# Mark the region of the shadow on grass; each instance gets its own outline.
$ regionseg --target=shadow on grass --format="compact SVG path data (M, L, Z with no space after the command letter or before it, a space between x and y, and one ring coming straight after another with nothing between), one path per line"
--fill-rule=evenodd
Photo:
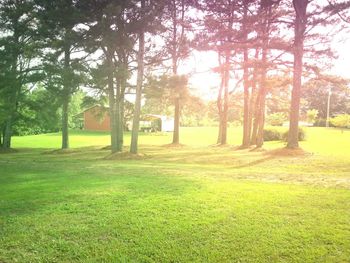
M78 162L74 159L68 159L63 162L57 160L50 155L43 156L40 163L30 160L19 163L9 162L1 162L2 172L0 179L1 190L0 197L0 216L22 216L40 213L48 213L54 210L58 210L62 213L76 213L87 208L97 213L101 204L114 205L117 209L119 205L123 205L122 201L128 199L129 204L157 196L176 198L192 190L201 187L198 182L184 177L173 176L165 171L156 170L152 167L129 165L126 161L114 166L101 160L94 163L89 162Z

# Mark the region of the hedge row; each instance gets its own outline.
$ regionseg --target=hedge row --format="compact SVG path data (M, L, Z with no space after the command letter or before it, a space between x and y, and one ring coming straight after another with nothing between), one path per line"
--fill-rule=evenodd
M268 128L264 129L264 141L287 141L289 131L287 130L279 130L271 128ZM298 137L299 141L303 141L306 139L306 135L304 130L300 128L299 129Z

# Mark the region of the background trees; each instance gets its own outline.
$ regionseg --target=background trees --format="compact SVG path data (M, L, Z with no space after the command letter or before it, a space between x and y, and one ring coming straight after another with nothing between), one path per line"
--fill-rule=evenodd
M82 56L84 52L82 45L83 36L80 34L78 26L85 21L78 7L79 1L68 0L50 1L46 1L36 0L37 7L41 12L38 12L39 26L39 31L41 35L45 40L43 55L43 63L46 75L45 82L45 86L50 90L58 95L62 108L62 122L61 126L62 132L62 149L69 149L69 108L72 95L76 92L83 81L83 74L84 68L82 62Z
M119 152L123 150L126 108L133 108L129 101L136 101L132 115L134 120L131 152L136 153L139 117L142 111L151 113L174 114L174 126L173 143L178 145L180 121L184 124L203 123L200 118L211 116L211 121L219 123L218 144L227 143L227 129L229 121L234 120L243 125L242 147L262 147L265 120L275 123L290 119L289 148L299 147L297 135L299 119L306 119L308 110L318 110L318 119L325 119L327 115L325 104L330 97L330 116L349 112L348 84L345 80L320 74L328 69L333 55L330 45L332 33L343 32L348 28L347 14L348 2L335 3L331 1L321 3L305 0L284 1L264 0L248 0L236 1L226 0L204 1L176 0L153 1L145 0L122 1L72 0L49 1L39 0L24 1L18 0L2 0L0 4L1 19L0 28L0 142L4 148L9 148L12 134L62 130L62 149L69 147L68 132L70 120L70 106L75 103L74 95L79 89L88 90L90 98L98 94L94 101L107 97L111 122L111 152ZM206 102L196 97L190 88L191 70L179 70L189 61L194 50L200 54L216 52L217 62L211 73L220 76L211 99L216 98L215 104ZM213 117L213 105L216 105L217 117ZM40 104L46 109L38 112ZM290 117L285 113L290 106ZM61 117L61 125L56 121ZM30 125L34 129L24 129Z
M40 50L40 44L41 40L37 33L37 27L35 17L36 11L33 1L11 0L4 0L0 2L0 58L1 77L0 79L1 109L2 120L0 122L2 133L2 147L7 149L11 147L11 138L13 131L13 126L19 119L19 111L22 106L22 102L32 83L38 82L41 78L38 57Z

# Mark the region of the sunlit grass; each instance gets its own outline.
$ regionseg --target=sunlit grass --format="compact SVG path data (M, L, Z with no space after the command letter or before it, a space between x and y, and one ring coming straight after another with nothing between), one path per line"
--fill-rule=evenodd
M163 146L171 142L171 134L142 134L140 151L145 155L141 160L104 160L110 151L101 149L110 143L108 133L72 132L71 143L73 150L64 154L52 152L46 148L60 148L60 134L40 135L14 138L14 147L19 148L19 153L0 154L0 262L334 262L347 262L350 257L350 132L323 128L307 128L307 141L300 143L307 154L292 156L281 156L274 154L274 149L284 147L284 142L269 142L264 145L265 151L238 150L234 147L240 144L241 128L230 128L229 139L231 146L216 148L216 128L181 128L183 147L176 148ZM125 144L129 144L130 136L126 134Z

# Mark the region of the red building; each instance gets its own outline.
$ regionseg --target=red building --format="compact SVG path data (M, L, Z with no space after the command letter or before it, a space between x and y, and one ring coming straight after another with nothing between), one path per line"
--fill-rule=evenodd
M84 123L83 128L84 126L84 130L99 131L109 131L110 129L110 122L109 109L98 105L96 105L92 107L87 109L83 112Z
M87 109L82 113L78 115L80 119L83 118L82 125L84 130L97 131L110 131L110 123L109 108L97 105ZM153 131L172 132L174 129L174 119L166 116L148 114L141 116L140 123L140 131ZM127 130L131 130L132 122L128 121L125 127Z

